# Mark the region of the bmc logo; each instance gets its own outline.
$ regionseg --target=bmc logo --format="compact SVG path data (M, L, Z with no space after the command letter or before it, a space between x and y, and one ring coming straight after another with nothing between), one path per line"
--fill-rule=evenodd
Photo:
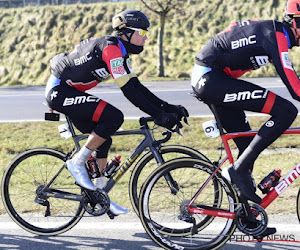
M69 98L65 98L63 105L64 106L68 106L72 105L81 104L87 102L96 102L100 100L99 98L92 96L78 96L74 98L73 97Z
M258 99L265 98L267 91L264 95L264 90L254 90L253 92L247 91L246 91L235 93L226 94L224 98L223 102L229 102L240 101L252 99Z
M252 36L247 37L249 38L244 38L237 40L231 42L231 46L232 50L247 46L248 45L255 44L256 42L256 35L252 35Z
M300 173L300 164L298 164L293 170L289 172L287 176L275 187L277 194L280 194L289 186L299 177Z
M75 66L78 66L83 64L91 60L92 60L92 56L90 56L90 52L87 53L83 56L82 56L79 58L74 59L74 62Z

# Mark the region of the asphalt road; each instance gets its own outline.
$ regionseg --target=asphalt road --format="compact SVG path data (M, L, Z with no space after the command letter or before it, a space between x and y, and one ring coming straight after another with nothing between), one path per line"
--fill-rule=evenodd
M40 87L12 88L0 88L0 122L19 121L40 121L44 119L44 113L48 111L48 108L42 103L45 102L44 93L44 86ZM188 110L191 116L198 117L211 115L211 113L207 106L200 102L195 98L188 94L192 92L189 81L173 81L171 82L166 82L144 83L148 88L161 98L173 104L180 104L185 106ZM120 109L124 114L127 119L131 118L135 119L145 114L128 101L123 95L119 88L114 84L100 84L89 92L105 100ZM261 85L290 100L300 109L300 102L292 100L286 88L279 78L258 78L249 80L259 85Z
M74 228L67 232L58 236L46 237L36 236L27 232L20 228L5 215L0 216L0 249L44 250L73 249L83 249L87 250L102 249L124 249L128 250L151 249L160 249L150 238L145 232L136 214L130 213L129 214L120 216L111 221L106 215L99 217L91 217L82 219ZM226 244L220 249L229 250L268 249L288 249L292 250L300 249L300 228L299 223L295 215L269 216L269 225L277 227L277 233L268 239L262 242L252 241L252 238L244 235L237 231Z

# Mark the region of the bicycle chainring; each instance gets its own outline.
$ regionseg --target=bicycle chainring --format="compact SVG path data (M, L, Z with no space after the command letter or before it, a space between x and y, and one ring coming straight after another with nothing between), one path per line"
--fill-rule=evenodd
M83 193L84 198L82 202L83 202L84 209L90 214L94 216L100 216L108 212L110 207L110 200L108 194L104 191L100 189L95 190L97 191L84 190Z
M249 203L250 211L252 212L253 220L249 220L245 214L245 210L241 207L237 210L236 214L235 219L236 224L239 230L247 235L253 235L253 236L262 234L266 229L268 224L268 218L267 214L263 208L257 204L255 204L251 203L250 205Z

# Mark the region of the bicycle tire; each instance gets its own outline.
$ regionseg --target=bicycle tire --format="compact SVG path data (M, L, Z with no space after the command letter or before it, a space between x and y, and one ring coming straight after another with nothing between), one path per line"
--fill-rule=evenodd
M296 206L297 216L300 224L300 188L297 195Z
M140 193L139 206L140 219L148 235L160 246L166 249L216 249L222 246L230 237L234 233L236 226L235 221L231 219L216 217L212 220L208 226L201 227L201 214L196 214L190 215L196 220L197 232L192 234L192 223L185 222L179 219L180 211L180 206L190 201L201 186L211 175L215 169L211 163L199 159L187 158L182 158L169 161L153 171L147 178ZM234 213L238 198L235 191L224 177L218 171L213 179L220 184L221 188L218 192L222 192L224 197L221 208ZM209 182L198 197L194 204L209 206L213 205L214 195L212 192L215 192L213 185ZM180 189L176 195L170 193L170 189L164 178L167 173L171 174L175 181L178 182ZM169 230L180 231L184 232L181 236L177 233L173 234L166 234L155 226L158 223ZM185 233L189 230L189 236Z
M57 199L53 197L48 198L50 205L51 216L46 215L46 211L47 207L35 202L37 188L49 182L63 165L66 159L66 155L62 152L58 150L50 148L44 147L29 149L17 155L9 164L5 170L3 176L1 189L4 206L11 218L22 228L34 234L52 236L68 231L78 223L84 214L84 209L81 202L62 199ZM74 184L74 179L65 167L59 175L51 185L51 187L62 190L72 190L73 193L80 194L82 189Z
M129 180L129 194L131 203L134 210L137 215L138 215L139 192L146 178L154 169L158 167L153 155L151 151L150 151L143 155L143 156L137 163L134 167ZM166 145L160 147L160 152L162 156L165 161L172 159L183 157L189 157L202 159L206 161L210 161L205 155L198 151L190 147L185 146L181 145Z

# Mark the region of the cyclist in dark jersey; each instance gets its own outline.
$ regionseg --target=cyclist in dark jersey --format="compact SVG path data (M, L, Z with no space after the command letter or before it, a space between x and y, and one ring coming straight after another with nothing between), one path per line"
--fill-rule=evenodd
M183 106L168 104L157 97L140 83L131 66L129 54L138 54L142 52L150 23L148 19L142 12L135 10L126 10L114 16L112 25L117 34L98 38L85 39L70 53L62 53L55 56L50 62L51 74L46 87L46 98L50 107L70 117L76 127L83 133L90 133L88 140L82 148L71 160L67 161L67 167L75 179L78 185L91 190L98 188L103 188L103 177L97 178L93 184L89 177L85 165L86 161L92 152L96 150L96 154L101 170L106 166L108 151L112 142L111 135L123 124L123 115L121 111L105 101L85 92L94 87L107 77L111 76L127 98L136 106L146 113L154 117L156 123L169 129L177 126L182 127L180 120L189 114ZM117 215L128 211L119 207L112 212Z
M213 37L196 56L196 62L192 74L192 87L197 96L205 102L215 104L222 124L227 132L251 130L245 115L244 110L268 114L272 117L262 126L254 138L239 138L235 139L239 152L239 156L234 165L223 171L237 188L240 194L247 199L257 203L261 203L261 198L255 193L256 189L253 185L252 171L254 162L260 153L280 136L292 123L296 117L298 112L297 108L289 101L264 88L238 78L248 71L257 69L270 63L274 65L278 74L295 100L300 100L300 82L289 57L288 49L299 45L300 25L300 0L288 1L285 13L285 20L281 22L273 20L260 21L256 20L247 20L232 23L227 29Z

